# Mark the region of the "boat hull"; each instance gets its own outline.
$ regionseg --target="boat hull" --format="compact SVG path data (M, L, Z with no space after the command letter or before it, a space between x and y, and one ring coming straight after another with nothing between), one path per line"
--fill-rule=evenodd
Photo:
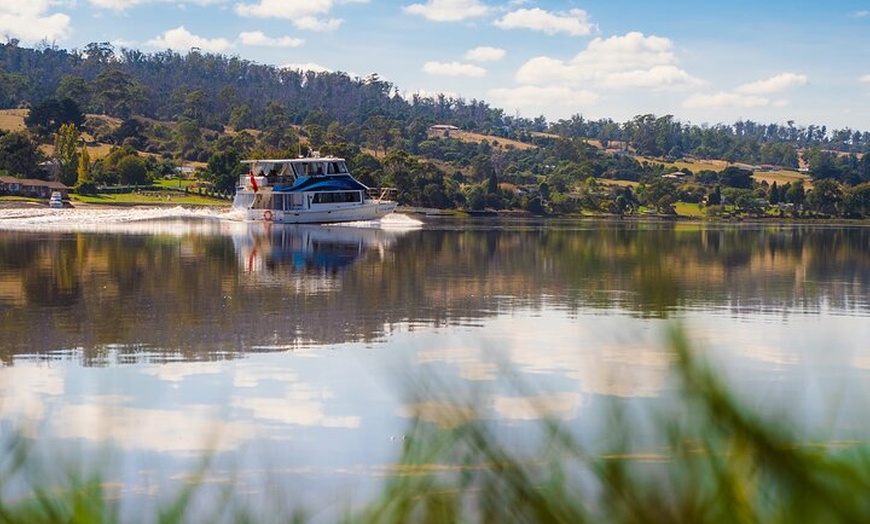
M330 223L377 220L395 211L398 203L389 201L382 202L368 202L358 205L320 209L290 211L267 209L245 209L247 220L278 223L283 224L305 224Z

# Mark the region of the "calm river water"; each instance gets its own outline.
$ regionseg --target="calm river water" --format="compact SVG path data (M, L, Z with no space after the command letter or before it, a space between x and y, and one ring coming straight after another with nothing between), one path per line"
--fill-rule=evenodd
M159 210L6 210L0 213L0 440L25 439L54 469L99 469L124 503L126 514L137 514L177 492L208 456L207 484L232 488L257 506L264 498L325 515L375 495L401 450L412 401L437 408L439 396L466 390L485 397L484 412L510 435L520 435L545 410L590 436L611 399L642 405L662 400L674 387L665 332L677 322L746 403L764 412L784 414L808 434L821 428L826 438L848 440L867 433L862 409L870 391L870 228L858 226L560 221L461 221L391 217L381 224L333 226L283 226L233 222L215 211Z

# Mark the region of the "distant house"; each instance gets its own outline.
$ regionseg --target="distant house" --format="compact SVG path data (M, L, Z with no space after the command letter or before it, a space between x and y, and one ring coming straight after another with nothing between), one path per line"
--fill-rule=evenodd
M183 178L191 178L195 173L195 166L185 165L183 166L175 168L176 175Z
M682 179L688 176L687 175L687 174L681 171L676 171L662 175L662 178L675 179Z
M31 179L22 179L11 176L0 176L0 194L14 196L21 196L39 198L49 198L52 192L59 191L64 199L68 199L69 188L65 185L59 182Z
M431 131L458 131L460 128L454 125L444 124L435 124L429 127Z

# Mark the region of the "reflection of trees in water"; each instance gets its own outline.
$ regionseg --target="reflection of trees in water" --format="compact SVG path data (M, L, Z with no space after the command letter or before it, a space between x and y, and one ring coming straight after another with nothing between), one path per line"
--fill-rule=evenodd
M5 304L0 296L5 321L0 327L5 352L87 347L95 362L104 356L100 349L118 344L132 352L178 352L182 358L196 359L248 350L375 340L401 324L445 325L470 322L517 308L576 310L621 308L642 316L665 317L682 308L724 307L738 314L760 310L817 309L823 306L867 310L870 291L870 229L802 226L708 226L693 224L610 224L553 222L548 225L519 223L505 226L433 228L409 232L388 246L367 250L345 243L331 244L327 236L308 243L307 265L319 257L353 259L328 273L331 286L304 286L307 281L324 277L323 271L276 271L267 284L251 279L231 237L216 235L161 236L157 235L86 234L55 236L0 235L0 289L24 289L26 300ZM273 253L296 253L292 238L272 237ZM274 270L279 259L268 261Z
M82 291L80 279L80 263L78 245L75 237L66 236L43 245L38 251L28 265L23 268L25 293L28 301L36 305L54 307L73 306L79 302Z

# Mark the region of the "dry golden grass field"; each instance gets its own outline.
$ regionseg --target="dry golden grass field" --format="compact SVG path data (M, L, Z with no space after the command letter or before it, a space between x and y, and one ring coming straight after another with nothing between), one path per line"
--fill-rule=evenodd
M20 131L25 129L24 119L28 111L24 109L7 109L5 110L0 110L0 130L9 131Z

